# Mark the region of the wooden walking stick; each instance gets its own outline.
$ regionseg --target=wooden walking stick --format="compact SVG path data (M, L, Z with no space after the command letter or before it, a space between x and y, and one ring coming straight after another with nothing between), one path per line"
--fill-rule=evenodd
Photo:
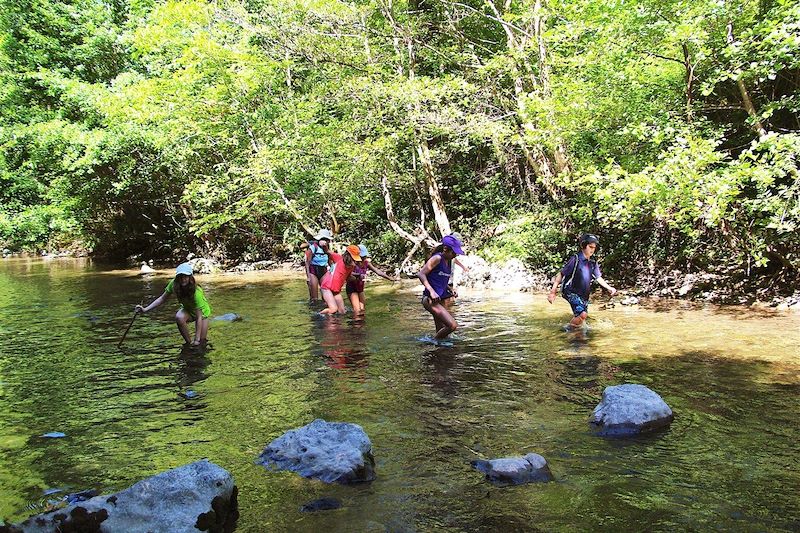
M123 334L123 335L118 344L118 348L121 347L121 346L125 339L134 322L136 318L140 312L136 310L131 320ZM141 306L144 301L144 297L139 304Z

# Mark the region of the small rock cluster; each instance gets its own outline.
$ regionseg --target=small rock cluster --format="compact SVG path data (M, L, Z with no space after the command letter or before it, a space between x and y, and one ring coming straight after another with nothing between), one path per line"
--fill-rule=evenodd
M64 531L164 531L189 533L199 531L232 532L238 518L237 489L230 474L215 464L202 460L143 480L124 490L112 495L73 499L63 508L35 516L17 525L0 525L0 533L54 533ZM290 470L304 477L329 483L350 484L376 480L375 465L370 439L357 424L332 422L317 419L307 425L287 432L270 442L255 462L271 470ZM673 412L658 394L643 385L625 384L606 388L590 419L599 436L628 437L667 427L673 420ZM471 461L472 467L485 475L487 481L498 486L554 481L554 477L544 457L533 452L523 456ZM340 500L325 497L300 507L303 513L341 508Z

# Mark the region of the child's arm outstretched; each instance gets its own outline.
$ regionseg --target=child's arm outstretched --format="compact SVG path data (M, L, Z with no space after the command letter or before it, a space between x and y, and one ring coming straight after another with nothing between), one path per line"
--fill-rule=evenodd
M369 261L367 261L367 265L370 270L375 273L379 276L390 281L400 281L400 278L396 276L394 277L390 276L380 269L375 266Z
M612 297L616 294L617 290L617 289L610 285L601 277L598 278L596 278L597 283L602 287L607 290L608 290Z
M464 265L460 262L458 258L454 258L453 262L462 269L465 273L469 271L469 268Z
M135 305L135 313L146 313L151 310L159 306L164 303L168 296L168 295L165 291L164 293L144 308L142 305Z

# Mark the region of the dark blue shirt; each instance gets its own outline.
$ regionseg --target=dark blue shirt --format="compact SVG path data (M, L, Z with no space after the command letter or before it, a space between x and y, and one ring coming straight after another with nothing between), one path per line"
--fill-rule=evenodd
M440 253L438 253L440 260L439 264L431 270L427 277L429 284L440 297L444 297L449 293L448 286L451 275L451 268L449 263L445 257ZM423 296L431 296L426 288L423 292Z
M564 288L564 293L575 293L588 301L592 280L602 277L599 267L596 261L587 258L581 253L572 256L569 261L565 264L561 271L563 280L567 282L572 278L570 283L565 283ZM575 262L577 259L577 269ZM573 278L573 270L575 274Z

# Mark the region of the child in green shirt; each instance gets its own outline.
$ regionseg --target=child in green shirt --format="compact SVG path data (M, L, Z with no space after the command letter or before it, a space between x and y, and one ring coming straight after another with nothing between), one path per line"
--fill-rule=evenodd
M134 312L145 313L163 304L170 294L175 294L181 306L175 317L178 328L187 345L198 346L207 344L207 335L211 310L202 290L196 283L190 263L183 263L177 267L175 278L168 283L162 295L145 307L137 305ZM193 341L189 334L188 324L190 320L195 322L196 327Z

